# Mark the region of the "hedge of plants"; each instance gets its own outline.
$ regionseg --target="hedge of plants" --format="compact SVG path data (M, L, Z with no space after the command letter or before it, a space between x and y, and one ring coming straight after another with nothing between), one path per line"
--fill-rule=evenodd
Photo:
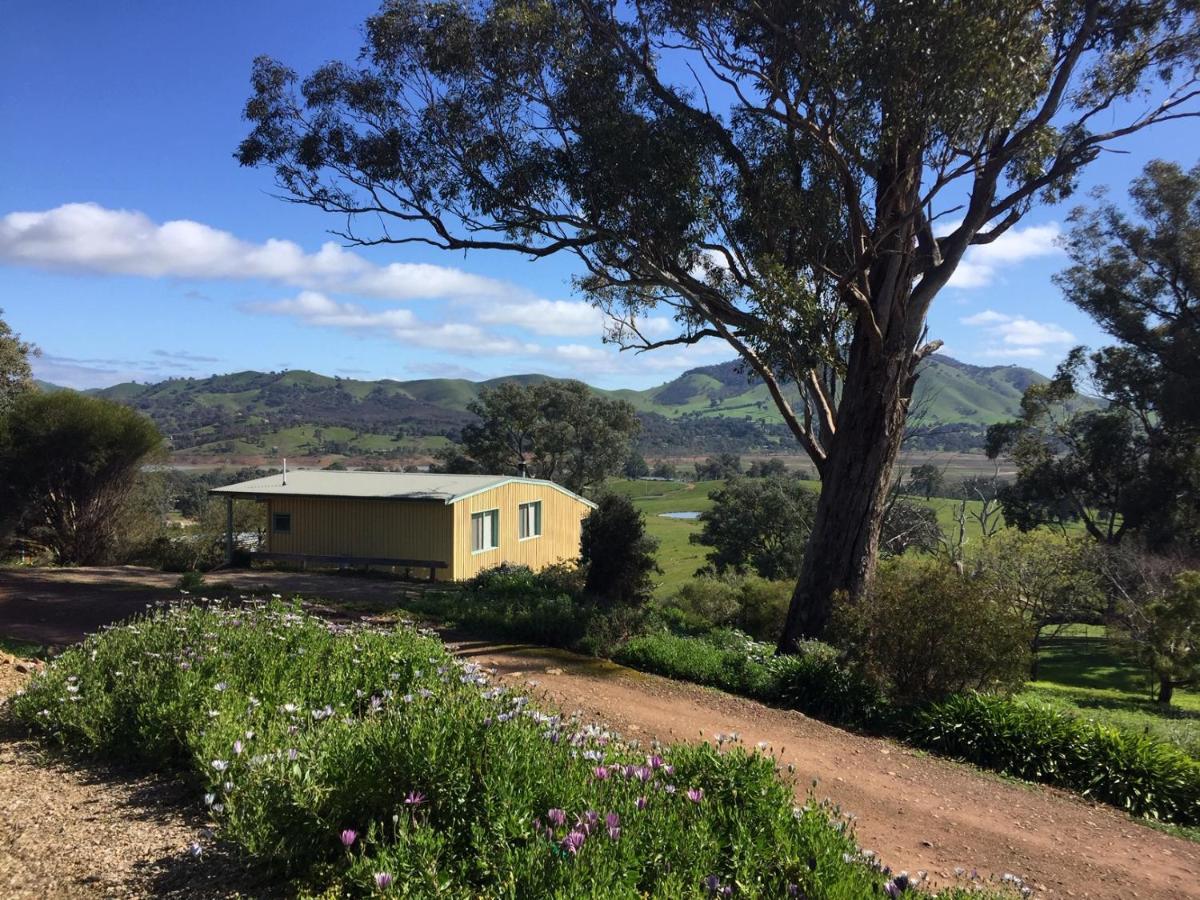
M943 755L965 759L982 766L1021 778L1064 786L1087 796L1125 809L1134 814L1187 825L1200 823L1200 762L1167 743L1150 736L1081 719L1062 712L998 696L967 693L930 706L917 714L907 735L913 743Z
M776 777L773 758L735 746L636 747L603 730L536 710L525 698L489 684L483 671L451 657L438 639L410 628L337 627L286 606L254 603L232 607L175 606L94 636L60 656L10 704L15 719L67 749L184 770L225 836L241 845L247 853L318 890L417 897L674 897L699 896L866 898L900 894L907 885L859 856L846 822L818 804L795 807L793 787Z

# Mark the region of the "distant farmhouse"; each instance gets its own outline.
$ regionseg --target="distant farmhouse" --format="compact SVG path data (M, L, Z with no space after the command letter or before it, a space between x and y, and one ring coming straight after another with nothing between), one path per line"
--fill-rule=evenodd
M516 476L296 470L214 489L211 494L226 496L229 526L227 554L232 559L232 505L235 499L249 499L266 504L268 522L266 551L253 554L253 558L341 566L385 566L418 571L436 580L463 580L502 563L526 565L536 570L578 557L582 520L596 505L552 482Z

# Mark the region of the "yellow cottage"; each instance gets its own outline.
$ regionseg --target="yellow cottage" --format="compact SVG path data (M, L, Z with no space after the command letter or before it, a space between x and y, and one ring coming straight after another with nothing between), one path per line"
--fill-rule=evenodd
M551 481L513 476L295 470L212 490L227 499L227 556L232 559L232 502L239 497L267 504L267 550L253 555L257 558L337 565L389 566L427 571L437 580L462 580L502 563L525 565L537 570L555 563L579 558L581 522L596 505Z

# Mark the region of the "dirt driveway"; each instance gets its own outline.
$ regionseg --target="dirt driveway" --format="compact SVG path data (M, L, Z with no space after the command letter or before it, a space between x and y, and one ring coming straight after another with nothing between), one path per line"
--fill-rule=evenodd
M793 712L775 709L716 691L643 674L608 663L553 650L466 640L447 634L459 653L496 668L503 677L527 686L553 706L611 724L630 738L670 741L711 739L718 733L738 732L748 745L768 741L781 764L795 766L801 795L814 780L816 797L829 798L854 817L858 840L895 870L927 870L936 882L953 881L956 868L996 877L1009 872L1022 876L1043 897L1179 899L1200 896L1200 846L1141 825L1109 807L1089 804L1065 792L1007 781L964 765L928 756L890 741L856 735ZM60 644L115 618L135 613L155 599L174 594L175 577L137 569L0 571L0 635ZM221 575L235 590L259 589L340 600L386 601L400 590L396 584L362 579L255 571Z

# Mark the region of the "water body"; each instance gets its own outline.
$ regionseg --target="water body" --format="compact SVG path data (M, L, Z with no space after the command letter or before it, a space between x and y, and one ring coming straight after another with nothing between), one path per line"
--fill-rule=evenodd
M694 520L699 518L701 514L699 511L680 511L678 512L670 512L658 514L659 516L673 519Z

